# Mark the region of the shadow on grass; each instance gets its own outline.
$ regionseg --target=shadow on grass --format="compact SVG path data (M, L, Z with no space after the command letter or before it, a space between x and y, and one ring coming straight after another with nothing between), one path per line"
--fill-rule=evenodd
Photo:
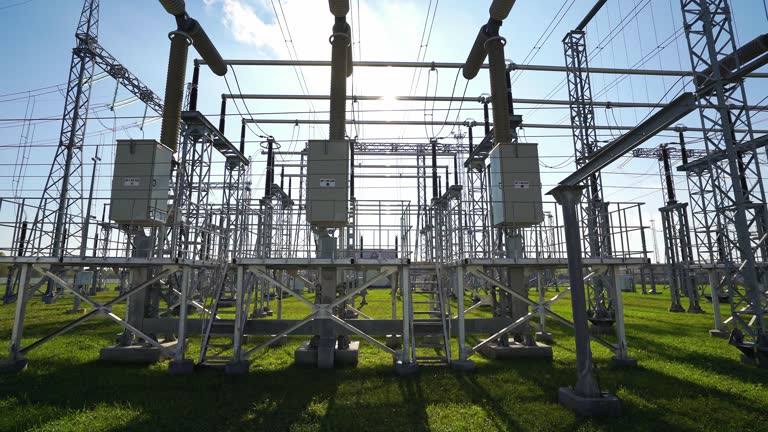
M740 359L740 353L734 346L731 358L711 354L700 351L694 351L682 344L675 345L642 337L635 336L636 346L640 349L657 358L662 359L667 362L677 362L682 367L694 366L706 371L721 375L727 376L746 383L761 385L768 383L768 370L762 369L741 363ZM727 344L726 340L718 340L717 342Z
M74 364L49 360L47 368L0 378L0 394L4 398L23 396L21 405L4 409L5 414L35 406L51 408L45 417L26 416L16 427L21 430L39 427L100 404L131 407L142 414L113 430L271 430L403 430L426 431L432 427L428 407L452 405L478 407L497 430L542 429L542 422L553 429L593 428L612 430L697 430L720 423L701 423L704 418L732 413L722 419L723 430L748 424L757 413L754 402L735 394L646 368L630 370L603 368L599 371L604 390L629 396L624 400L624 417L617 419L579 419L557 404L557 388L575 383L575 367L537 361L493 362L485 364L473 374L463 374L440 368L423 367L415 377L396 377L390 367L321 371L291 366L270 371L255 371L243 376L227 376L216 370L202 369L189 376L169 377L163 364L147 368L105 364L96 361Z

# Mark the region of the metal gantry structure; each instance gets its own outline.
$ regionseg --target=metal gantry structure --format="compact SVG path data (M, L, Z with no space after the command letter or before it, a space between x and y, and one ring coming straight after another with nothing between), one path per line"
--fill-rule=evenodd
M606 0L601 0L564 40L565 67L549 68L566 74L574 147L576 168L552 193L557 203L542 200L537 147L517 134L524 120L516 114L510 74L522 65L507 64L500 29L515 1L495 0L465 65L412 64L408 67L462 67L466 79L474 79L488 56L490 94L481 96L484 133L475 139L476 121L437 123L467 128L450 138L430 137L422 142L385 142L346 137L346 80L355 68L387 66L352 62L347 2L330 2L333 25L330 95L316 98L330 100L330 140L310 140L296 152L281 148L275 136L264 137L264 196L253 191L254 160L245 157L249 124L268 122L243 116L238 147L225 136L226 101L271 95L224 94L218 126L196 109L202 64L221 77L242 60L223 61L198 23L187 15L183 1L160 0L179 26L172 34L165 104L97 43L98 1L86 0L78 27L59 146L39 206L22 199L0 201L14 210L8 256L0 259L13 265L5 299L10 303L18 291L8 368L23 369L29 351L100 315L124 328L117 344L101 351L102 360L151 362L171 357L170 374L192 373L194 366L222 367L229 374L245 374L257 354L292 335L307 337L295 352L295 362L325 368L358 362L359 339L392 356L398 373L410 374L423 364L441 364L465 371L475 368L471 356L479 354L495 359L552 357L546 320L554 320L574 330L578 373L576 386L560 389L560 402L581 413L616 414L618 399L602 392L595 376L591 342L609 349L617 366L636 365L627 348L620 283L623 271L648 267L641 203L604 202L601 169L634 149L633 156L659 159L666 201L661 210L673 311L682 309L681 296L689 297L688 312L700 311L697 273L706 272L714 305L727 290L732 316L723 323L715 313L717 331L732 323L730 341L752 362L765 366L765 272L768 226L758 155L767 140L754 137L742 79L755 71L753 60L766 50L756 43L745 52L735 46L727 1L681 0L697 92L679 96L623 135L599 146L585 28ZM82 154L90 88L97 65L164 119L161 140L119 140L111 197L104 203L100 220L82 205ZM46 283L48 299L68 294L92 309L38 341L22 345L26 308ZM396 156L415 163L398 167L400 179L414 179L416 201L369 198L354 179L393 177L360 173L363 167L374 167L366 157ZM704 149L636 147L698 108L704 135ZM687 204L677 200L671 162L680 159L690 188L692 224L688 219ZM391 317L367 315L367 294L374 289L386 290L391 300ZM188 47L193 46L204 59L196 60L184 110L182 104ZM111 270L117 280L117 292L106 301L94 298L97 285L106 289L105 274ZM553 312L551 305L570 296L573 320ZM186 341L199 335L200 354L196 361L187 358ZM31 228L21 215L31 207L37 214ZM111 311L118 302L127 304L124 317ZM615 332L615 343L600 336ZM296 125L323 120L292 120ZM93 243L92 257L82 252ZM141 184L146 195L133 194ZM472 347L470 334L481 337ZM484 308L492 316L474 314ZM560 283L567 269L569 283Z
M570 106L570 116L573 135L576 164L577 168L583 166L598 149L598 144L589 68L586 34L583 30L575 30L568 33L563 41L564 46ZM581 218L586 221L583 234L583 250L590 258L611 257L610 229L608 217L608 205L603 199L602 175L598 172L591 175L586 184L584 199L580 209ZM611 332L615 317L615 312L612 303L615 280L607 271L599 271L587 282L589 313L591 322L595 331Z
M723 0L681 0L685 30L696 89L701 95L699 114L704 135L704 147L709 155L687 165L685 169L697 178L692 196L700 196L701 203L696 206L712 213L708 218L694 218L694 231L706 235L696 246L700 249L704 248L708 259L706 263L722 269L721 286L727 287L734 327L729 341L751 361L764 364L768 359L768 338L765 333L765 312L767 299L765 285L765 262L768 257L768 244L765 240L768 226L765 204L765 194L755 138L744 83L737 76L752 58L765 52L740 49L736 44L729 1Z
M690 231L690 225L688 215L688 203L678 202L672 166L672 159L680 160L685 164L691 159L696 159L706 156L706 152L702 150L692 150L686 149L683 132L681 129L679 147L669 147L675 144L665 143L654 149L640 148L633 150L632 156L638 158L651 158L659 161L663 192L665 205L659 209L662 219L662 225L666 265L668 269L668 276L671 299L670 312L682 312L686 311L681 302L683 296L688 298L688 312L695 313L703 313L700 304L700 294L693 265L695 261ZM714 299L714 307L719 308L718 299Z

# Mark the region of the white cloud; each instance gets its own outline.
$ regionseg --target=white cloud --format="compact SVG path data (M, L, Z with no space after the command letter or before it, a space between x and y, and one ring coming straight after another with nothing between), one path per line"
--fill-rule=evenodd
M222 22L237 42L249 45L257 49L253 56L273 58L288 58L283 38L278 23L274 21L268 22L260 17L258 11L265 10L266 5L263 0L257 5L241 0L204 0L206 6L220 9Z

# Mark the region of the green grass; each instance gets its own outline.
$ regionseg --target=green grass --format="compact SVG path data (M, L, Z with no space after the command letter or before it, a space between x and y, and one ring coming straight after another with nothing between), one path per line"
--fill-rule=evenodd
M417 377L403 378L393 374L391 358L365 342L361 343L360 364L356 369L324 371L297 368L292 365L293 350L304 338L291 338L289 345L256 354L248 376L231 377L215 370L201 370L184 377L167 376L167 362L147 367L120 366L98 363L98 349L112 343L120 327L98 318L29 353L29 370L17 375L0 375L0 431L182 430L187 431L281 430L300 431L357 431L578 430L665 431L669 430L768 431L768 372L739 364L737 351L721 339L710 338L706 331L712 327L711 305L704 305L707 315L673 314L666 311L670 299L667 294L660 296L624 294L629 352L639 360L640 367L633 370L616 369L609 364L610 352L592 344L601 386L622 398L624 415L617 419L582 419L557 404L557 388L575 383L574 341L565 327L548 322L555 337L554 362L493 362L476 356L477 370L467 375L436 367L422 367ZM73 318L63 313L72 303L67 298L52 306L42 305L37 297L29 305L24 343L29 343ZM387 293L373 290L363 311L377 317L387 317L391 308ZM0 306L0 347L7 348L13 313L13 305ZM292 299L285 299L285 317L297 318L308 312ZM558 312L568 316L569 301L567 297L553 307ZM200 342L196 336L189 349L194 359ZM100 297L106 299L115 294L107 293Z

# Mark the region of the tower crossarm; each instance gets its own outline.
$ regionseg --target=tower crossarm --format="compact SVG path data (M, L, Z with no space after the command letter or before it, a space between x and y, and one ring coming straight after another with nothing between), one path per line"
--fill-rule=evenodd
M162 114L163 110L163 101L137 77L132 73L116 59L103 47L93 39L88 45L94 64L112 77L122 86L158 114Z

